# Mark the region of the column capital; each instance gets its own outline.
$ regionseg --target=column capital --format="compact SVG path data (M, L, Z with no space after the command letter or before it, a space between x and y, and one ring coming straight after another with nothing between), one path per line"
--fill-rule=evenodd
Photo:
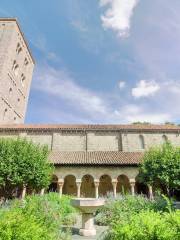
M100 180L98 179L94 179L94 183L95 187L98 187L100 182Z
M76 179L76 184L81 184L82 182L82 180L80 179Z
M131 185L135 185L136 181L134 178L130 178L129 181L129 182Z
M111 181L113 185L117 184L118 182L118 180L116 179L112 179L112 181Z
M58 179L57 184L60 186L64 184L64 179Z

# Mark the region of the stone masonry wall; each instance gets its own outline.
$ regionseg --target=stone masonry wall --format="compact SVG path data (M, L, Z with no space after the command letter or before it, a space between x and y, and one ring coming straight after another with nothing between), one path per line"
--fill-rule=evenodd
M118 131L112 132L114 131L105 131L101 132L97 131L81 132L70 131L62 132L50 131L46 132L40 131L16 131L10 132L6 131L4 132L0 131L0 137L4 136L5 137L15 137L19 136L24 137L36 143L44 144L48 145L48 147L54 151L115 151L134 152L143 151L154 145L154 146L162 144L164 140L163 137L165 135L167 139L171 141L175 145L180 146L180 136L177 131L177 133L153 132L149 133L143 132L139 132L131 133L133 132L121 133ZM141 134L144 138L144 143L145 149L141 149L141 144L139 138Z
M153 146L159 145L163 143L163 135L165 135L169 141L170 141L175 145L180 146L180 135L175 133L157 133L153 132L151 133L132 133L122 134L122 139L123 151L128 152L135 151L133 152L143 151L143 148L142 150L141 146L139 139L139 137L141 134L144 138L145 150Z
M34 64L30 55L27 48L26 44L22 35L15 20L6 20L0 19L0 123L23 123L24 121L29 92ZM16 73L13 68L15 62L18 66ZM17 48L19 46L20 51L18 53ZM29 64L25 64L26 61Z
M120 134L117 132L89 132L87 135L87 150L90 151L119 151L120 149Z
M84 133L54 133L53 135L53 139L52 150L57 151L85 151L86 147L86 137Z

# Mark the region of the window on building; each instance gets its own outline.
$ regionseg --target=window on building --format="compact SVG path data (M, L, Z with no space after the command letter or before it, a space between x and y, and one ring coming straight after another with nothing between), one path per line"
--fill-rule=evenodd
M17 64L14 69L14 73L17 77L19 70L19 65Z
M12 93L12 88L10 88L9 91L9 95L13 94Z
M163 135L162 138L163 143L165 143L169 140L168 139L166 135Z
M27 58L25 58L24 63L25 66L27 66L29 62L28 62Z
M16 61L15 59L13 63L12 69L16 77L18 75L19 71L19 66Z
M9 110L5 109L3 115L3 120L6 118L7 112Z
M16 60L13 61L12 69L13 71L17 63Z
M140 148L143 149L145 149L145 144L144 137L141 135L139 135Z
M20 98L17 99L17 103L19 106L20 102Z
M19 54L22 50L20 43L17 44L16 53Z
M24 86L25 80L26 79L24 74L21 74L21 82L22 86Z

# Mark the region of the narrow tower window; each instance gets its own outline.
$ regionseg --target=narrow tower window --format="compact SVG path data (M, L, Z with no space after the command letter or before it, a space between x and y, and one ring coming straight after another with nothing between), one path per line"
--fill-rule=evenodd
M9 95L13 94L12 93L12 88L10 88L9 91Z
M145 145L144 138L142 135L139 135L139 139L140 147L141 149L145 149Z
M19 67L18 64L17 64L14 69L14 72L17 77L19 71Z
M24 63L25 66L27 66L29 62L28 62L27 58L25 58Z
M25 74L21 74L21 80L22 86L24 86L25 80L26 79L24 75Z
M19 66L16 61L15 59L13 63L12 69L16 77L18 74L19 70Z
M21 45L20 47L20 43L18 43L17 46L16 51L18 55L22 50Z
M7 114L7 109L5 109L3 115L3 120L4 120Z

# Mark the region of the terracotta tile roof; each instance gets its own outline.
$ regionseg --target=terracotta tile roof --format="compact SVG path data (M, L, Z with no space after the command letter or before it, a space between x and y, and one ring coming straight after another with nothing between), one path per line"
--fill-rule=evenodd
M139 152L127 152L107 151L98 151L94 152L51 152L49 158L52 163L59 165L137 165L141 162L143 155L143 153Z
M50 131L57 130L122 130L126 131L127 130L132 131L141 130L150 131L154 130L159 131L180 131L180 126L167 124L162 125L146 124L90 124L92 125L86 124L4 124L6 125L2 124L0 126L0 130L27 130L39 130L41 131L46 130Z

